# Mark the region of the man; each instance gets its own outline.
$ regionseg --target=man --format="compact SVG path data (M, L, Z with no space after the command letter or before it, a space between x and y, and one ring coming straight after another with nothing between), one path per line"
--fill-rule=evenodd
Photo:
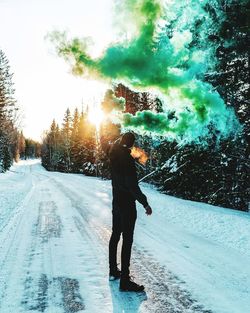
M129 132L124 134L119 142L116 142L111 149L109 155L111 163L111 172L113 192L113 220L112 233L109 244L109 254L110 280L121 278L120 281L120 291L144 291L144 286L139 285L132 281L129 275L130 274L129 269L134 229L137 216L135 201L139 201L144 206L147 215L152 215L152 210L147 201L146 197L142 192L139 186L136 172L135 161L130 154L130 150L134 144L135 140L134 134ZM123 237L123 240L121 256L121 272L117 267L117 247L121 233Z

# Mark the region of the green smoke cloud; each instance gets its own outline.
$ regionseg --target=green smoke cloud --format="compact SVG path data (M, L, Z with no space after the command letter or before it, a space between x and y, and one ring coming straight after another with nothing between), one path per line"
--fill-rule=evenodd
M87 53L88 39L76 39L68 40L65 33L53 32L51 36L58 54L66 59L71 65L73 73L78 75L95 77L102 79L120 81L128 85L135 90L150 90L158 94L164 102L164 113L158 114L149 111L139 112L134 116L129 114L124 114L121 119L123 126L133 128L137 130L148 131L180 140L193 141L199 138L207 136L211 127L217 130L217 134L227 136L236 128L237 121L232 110L228 109L220 96L211 85L203 81L203 75L208 67L207 62L209 53L199 48L195 49L189 46L193 39L194 26L191 19L199 15L205 18L207 14L203 8L206 1L201 6L201 1L189 0L189 6L185 1L185 6L181 5L181 1L167 1L166 9L160 0L124 0L120 8L134 20L136 29L132 38L109 46L100 57L95 59ZM161 29L158 23L164 19L167 24L173 21L174 30L172 36L168 36L165 30ZM169 112L173 113L170 118ZM188 11L190 16L186 17Z
M112 112L113 111L122 111L125 107L125 99L121 97L120 98L116 97L113 90L112 89L108 89L105 94L104 99L102 103L102 110L106 113L108 114Z

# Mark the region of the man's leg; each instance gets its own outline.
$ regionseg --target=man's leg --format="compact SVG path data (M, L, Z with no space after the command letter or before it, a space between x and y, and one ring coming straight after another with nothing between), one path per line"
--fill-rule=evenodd
M144 285L139 285L132 280L129 275L130 273L129 269L130 265L131 251L133 240L134 229L137 216L135 202L130 201L126 203L128 204L127 209L122 211L121 218L123 238L122 253L122 265L120 285L120 291L129 291L140 292L144 290Z
M124 280L129 278L129 270L130 264L131 252L133 241L133 237L135 224L137 216L136 208L134 202L128 205L130 206L125 209L127 210L123 210L121 218L122 228L123 242L122 246L121 261L122 266L121 271L121 276Z
M109 262L110 272L111 272L117 269L117 249L118 243L120 239L121 231L121 221L120 214L118 210L113 210L112 219L112 232L109 243Z

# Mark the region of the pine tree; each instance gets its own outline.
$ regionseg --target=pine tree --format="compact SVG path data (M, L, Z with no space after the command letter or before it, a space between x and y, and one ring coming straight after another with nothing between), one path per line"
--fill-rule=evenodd
M62 128L61 132L62 140L62 147L63 153L62 158L62 162L64 165L64 171L69 172L71 171L71 143L72 123L72 119L70 111L68 107L67 109L64 116Z
M49 144L50 158L50 162L51 170L57 170L57 169L59 165L61 156L60 145L60 133L58 128L59 128L55 121L55 119L53 119L48 136Z
M19 156L21 159L24 159L25 153L25 138L22 131L19 134L18 142L18 146Z
M96 138L95 127L91 124L89 122L87 118L88 114L88 108L87 106L86 112L82 112L80 118L78 132L79 151L80 167L81 172L87 175L95 175L95 169L96 171L95 162L95 158Z
M72 172L76 173L78 172L80 167L79 160L79 138L78 140L79 134L79 127L80 119L78 109L76 108L74 112L73 120L72 124L71 141L71 156Z
M117 97L121 97L125 99L125 105L124 112L128 112L129 113L134 114L139 111L147 110L151 110L157 112L161 112L162 110L162 104L160 100L156 97L147 92L136 92L131 90L127 87L122 84L118 84L114 89L116 98Z
M0 51L0 172L6 171L11 165L14 157L16 157L17 133L14 123L15 123L16 113L17 108L16 106L16 102L14 98L14 91L12 79L13 76L10 72L10 68L9 63L5 55L1 49Z
M25 159L35 158L39 158L41 155L41 147L40 143L39 143L34 140L29 138L25 138Z
M53 118L49 131L46 132L42 142L41 151L42 161L42 165L48 170L56 171L61 169L60 164L62 156L61 135L60 130L58 124L57 125L55 121ZM64 165L63 168L64 170Z

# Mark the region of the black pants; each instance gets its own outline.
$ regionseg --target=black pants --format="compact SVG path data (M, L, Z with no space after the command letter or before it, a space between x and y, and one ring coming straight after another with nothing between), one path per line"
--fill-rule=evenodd
M117 266L117 246L120 239L121 233L123 238L121 257L121 276L126 279L129 275L129 270L131 254L131 251L133 240L134 229L137 216L135 201L129 193L123 192L118 192L113 190L113 216L112 233L109 244L109 265L111 270Z

